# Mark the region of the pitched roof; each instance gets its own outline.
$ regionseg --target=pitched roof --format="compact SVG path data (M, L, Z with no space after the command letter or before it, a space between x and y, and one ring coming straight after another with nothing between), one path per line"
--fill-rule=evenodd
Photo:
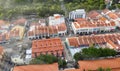
M115 49L118 48L120 48L118 43L117 43L119 39L120 41L120 34L118 33L115 34L106 34L92 35L83 36L75 37L69 37L68 40L69 46L80 47L78 46L85 45L98 44L102 44L107 43L111 44Z
M0 56L3 52L3 48L4 47L0 46Z
M96 18L96 16L97 18L100 14L95 10L91 11L86 15L92 19Z
M105 14L111 11L107 9L104 9L103 12Z
M6 24L5 23L5 21L4 20L0 20L0 25Z
M120 19L120 10L114 13L117 15Z
M68 39L69 43L69 45L78 47L79 44L78 41L76 37L72 37Z
M63 31L67 30L67 28L65 24L66 23L62 23L54 26L55 25L51 26L43 26L39 24L36 23L37 24L33 23L35 24L32 24L28 32L28 36L33 36L35 33L35 35L44 34L59 34L57 33Z
M60 38L53 38L49 39L45 39L39 40L34 40L32 43L32 54L37 53L51 52L56 53L56 51L59 51L60 52L60 56L61 55L63 51L63 47L62 42ZM36 57L34 55L31 57Z
M83 69L88 70L96 70L100 67L105 68L111 68L113 70L111 71L116 71L113 69L118 69L120 71L120 58L115 58L111 59L107 59L95 60L84 61L80 61L78 62L80 66L80 71L85 70Z
M15 20L16 21L12 24L25 24L26 21L28 21L24 18L22 18Z
M13 69L13 71L58 71L58 64L56 63L52 64L48 64L40 65L33 65L19 66L15 66Z
M108 16L112 19L116 19L119 18L114 12L110 12L109 14L108 12Z
M78 68L80 69L75 69L63 70L66 71L84 71L85 70L86 71L91 70L95 71L99 68L101 67L104 68L111 68L112 70L113 71L120 71L120 58L115 58L111 59L107 59L95 60L90 60L86 61L88 60L84 61L80 61L78 62L80 67Z
M73 22L73 26L74 24L75 28L78 28L76 29L91 27L89 28L102 27L106 27L115 26L115 22L105 23L106 22L101 20L97 21L91 21L83 20L85 21L81 21Z

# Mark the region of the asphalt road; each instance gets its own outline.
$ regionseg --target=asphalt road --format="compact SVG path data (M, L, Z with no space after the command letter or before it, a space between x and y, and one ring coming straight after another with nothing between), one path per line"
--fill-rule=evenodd
M73 60L71 55L69 51L66 47L65 42L62 42L64 47L65 57L66 60L68 61Z

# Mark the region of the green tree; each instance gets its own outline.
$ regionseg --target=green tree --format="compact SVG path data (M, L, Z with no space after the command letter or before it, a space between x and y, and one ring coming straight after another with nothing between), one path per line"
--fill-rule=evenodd
M83 48L81 52L76 53L74 56L74 58L76 61L85 59L94 58L103 57L114 56L118 53L113 49L105 48L97 48L93 46L88 47L90 48Z
M106 71L104 69L100 67L100 68L97 69L97 71Z
M67 64L65 60L59 59L58 61L59 67L63 67L63 69L66 65Z
M99 53L100 52L98 48L93 47L89 47L89 48L82 49L82 54L89 58L95 57L99 57L100 56Z
M74 58L76 61L81 60L85 59L84 58L82 54L80 53L76 53L74 56Z
M57 57L56 57L52 55L41 55L31 61L31 65L32 63L35 64L44 64L42 63L47 64L51 64L58 61Z
M106 68L105 71L111 71L111 69L110 68Z

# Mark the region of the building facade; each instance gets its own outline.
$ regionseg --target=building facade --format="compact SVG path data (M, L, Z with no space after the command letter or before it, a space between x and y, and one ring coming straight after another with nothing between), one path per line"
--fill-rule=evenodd
M45 26L38 24L32 24L34 25L31 24L30 28L27 33L28 38L31 39L36 39L47 38L52 37L65 36L65 35L67 32L67 28L65 24L66 23L63 23L58 25L52 26Z
M114 31L116 27L115 22L111 22L105 23L105 22L100 20L96 21L88 21L84 19L79 19L75 20L75 22L72 22L72 27L74 34L89 34L93 33L94 35L94 33L103 32L107 32Z
M71 11L69 14L69 18L70 20L78 18L85 18L86 17L86 13L84 9L76 9L78 10Z

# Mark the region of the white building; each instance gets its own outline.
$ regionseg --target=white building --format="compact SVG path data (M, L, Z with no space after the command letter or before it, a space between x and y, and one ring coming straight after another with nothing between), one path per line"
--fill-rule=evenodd
M73 19L80 18L85 18L86 17L86 13L84 9L76 9L78 10L71 11L69 14L69 19Z
M107 32L114 31L116 27L115 23L114 22L110 22L106 23L102 21L88 21L84 19L78 19L77 21L73 22L72 23L72 27L74 34L87 34L92 33L103 32Z
M67 32L67 28L65 24L66 23L61 23L63 24L49 26L35 25L31 25L29 31L27 33L28 38L31 39L39 39L43 38L52 37L65 36L65 35Z
M49 20L48 24L51 25L57 25L63 23L65 23L65 19L63 15L57 14L53 14L55 15L51 16L48 18Z
M32 59L32 49L28 49L27 51L26 49L26 53L25 62L26 64L30 64L29 63Z

